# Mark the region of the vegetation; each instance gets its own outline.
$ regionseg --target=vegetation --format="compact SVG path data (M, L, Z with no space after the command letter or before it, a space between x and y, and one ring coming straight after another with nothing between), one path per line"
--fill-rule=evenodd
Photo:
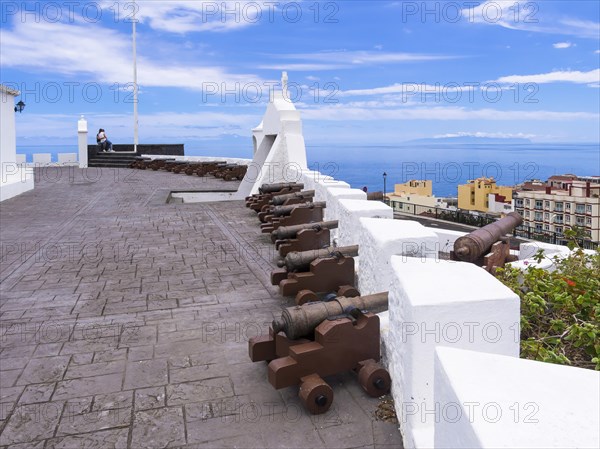
M577 230L567 230L564 235L570 239L569 246L573 251L571 256L566 258L553 257L556 270L551 272L530 265L525 271L508 267L497 271L497 278L518 294L521 300L521 357L541 361L600 370L600 253L598 249L594 254L586 254L577 245ZM535 257L538 262L546 258L541 250Z

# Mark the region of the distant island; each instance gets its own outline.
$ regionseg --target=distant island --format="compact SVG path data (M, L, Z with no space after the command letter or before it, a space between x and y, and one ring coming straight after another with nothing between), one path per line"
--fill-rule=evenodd
M403 142L403 144L532 144L531 140L527 138L509 137L511 138L497 137L460 136L455 136L451 137L425 138L412 140Z

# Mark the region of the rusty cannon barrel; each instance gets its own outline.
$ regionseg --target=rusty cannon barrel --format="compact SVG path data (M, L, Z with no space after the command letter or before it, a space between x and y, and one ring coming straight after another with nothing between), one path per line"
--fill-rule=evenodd
M466 235L457 239L454 244L454 255L459 260L469 262L475 262L489 251L492 245L505 235L511 232L523 222L523 218L517 212L512 212L503 218L493 223L489 224Z
M375 192L368 192L367 195L367 200L372 201L383 201L384 197L383 198L383 193L382 191L379 191Z
M311 229L317 230L326 229L336 229L338 226L338 221L337 220L333 221L327 221L308 223L296 225L281 227L271 232L273 239L278 240L291 239L296 237L299 232L304 230Z
M303 203L299 203L291 205L283 206L272 206L268 213L273 215L275 217L281 217L290 215L294 209L299 208L310 208L319 207L326 208L326 202L305 202Z
M272 322L272 328L275 333L283 331L288 338L293 340L312 335L316 327L326 319L346 314L353 309L357 309L374 313L378 313L388 309L388 292L384 292L375 294L349 298L343 297L338 297L332 301L320 302L312 302L301 306L289 307L283 310L281 318L277 319Z
M339 247L335 247L331 246L326 248L299 252L290 252L276 264L280 267L286 267L289 272L298 272L307 271L312 261L318 259L334 257L354 257L358 256L358 245L351 245L353 246Z
M286 194L274 196L271 200L272 205L277 206L283 205L288 199L300 199L300 200L313 198L315 194L315 190L310 190L306 191L303 191Z
M259 194L273 193L278 192L285 189L296 189L300 190L304 188L304 184L300 183L276 183L272 184L264 184L259 187Z

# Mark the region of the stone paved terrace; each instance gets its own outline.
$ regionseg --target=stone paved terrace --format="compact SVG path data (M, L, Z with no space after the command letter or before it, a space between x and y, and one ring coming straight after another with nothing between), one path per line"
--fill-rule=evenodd
M351 373L326 379L334 387L335 402L328 413L314 417L305 412L297 397L297 387L275 391L266 380L266 364L249 362L246 339L267 330L268 323L292 302L281 298L268 279L274 258L273 247L260 232L257 217L240 202L201 204L165 204L169 190L236 189L237 183L161 172L107 169L48 168L36 170L36 189L0 204L1 243L0 362L0 448L155 447L262 447L399 448L402 443L396 425L375 420L374 412L380 401L366 396Z

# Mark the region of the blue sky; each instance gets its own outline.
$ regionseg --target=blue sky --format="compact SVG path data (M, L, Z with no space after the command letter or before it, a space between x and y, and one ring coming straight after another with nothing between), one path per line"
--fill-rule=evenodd
M2 1L0 38L1 83L20 89L27 108L17 119L18 145L75 144L76 121L81 113L89 119L90 129L106 128L114 143L132 142L133 130L131 91L131 12L137 7L140 143L183 142L194 148L248 144L251 128L259 124L271 86L279 81L282 69L288 71L291 95L301 111L308 145L392 145L412 139L460 135L528 138L535 142L600 142L600 2L592 1L393 2L389 1L277 2L140 1L136 2L16 2Z

